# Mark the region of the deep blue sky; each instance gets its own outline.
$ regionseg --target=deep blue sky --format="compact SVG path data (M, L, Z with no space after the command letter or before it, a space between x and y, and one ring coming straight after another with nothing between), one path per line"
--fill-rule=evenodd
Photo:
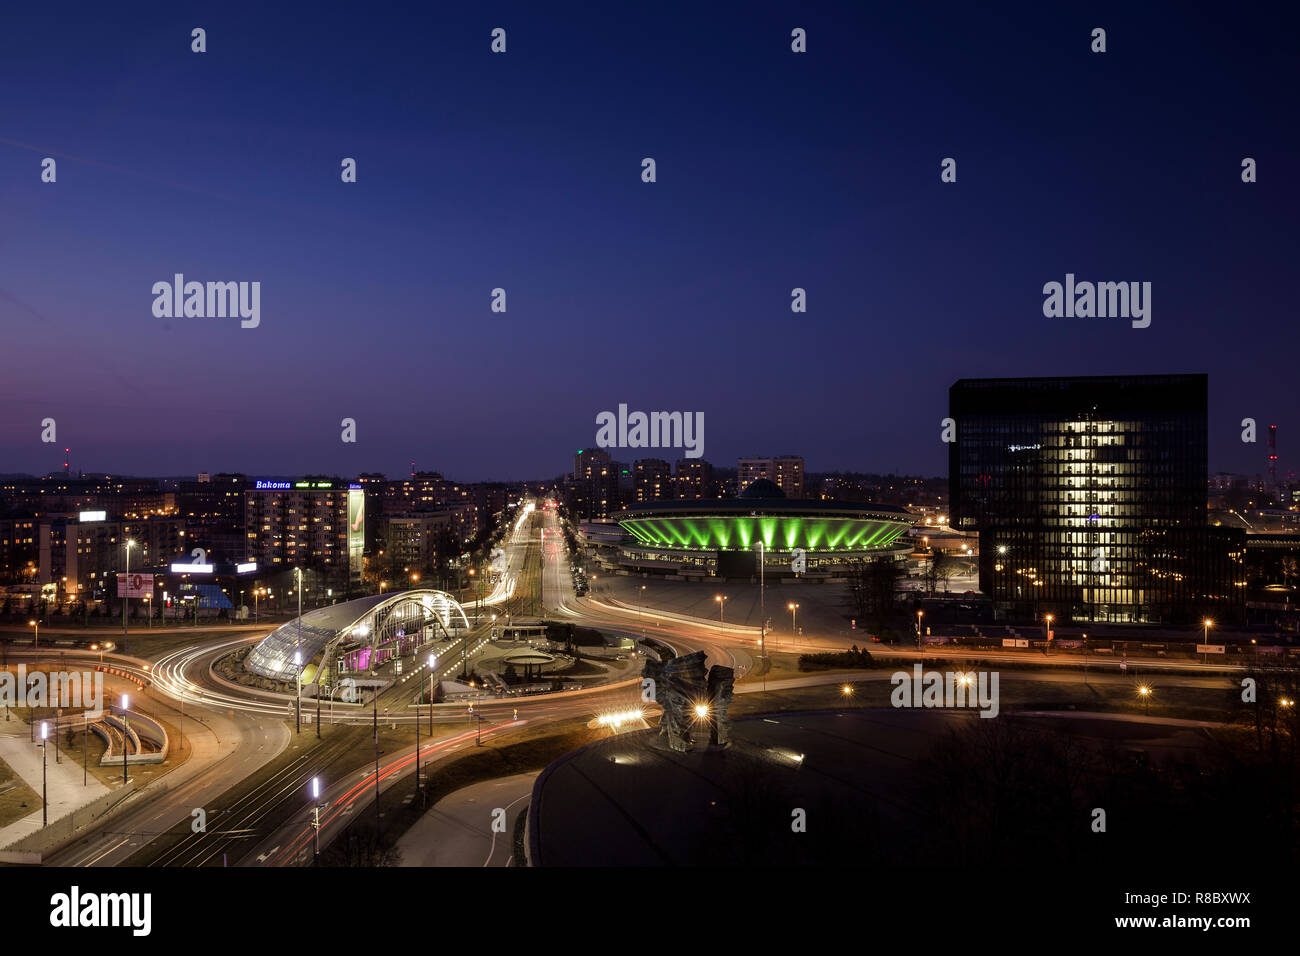
M57 469L66 443L78 468L140 474L407 471L409 461L463 479L553 476L594 440L596 413L616 406L705 412L705 458L727 466L740 454L804 454L809 468L945 473L939 430L950 384L958 377L1208 371L1211 385L1211 469L1262 471L1265 449L1238 441L1243 416L1281 426L1283 465L1300 463L1300 402L1296 402L1297 32L1278 12L1148 4L909 5L840 3L370 4L264 6L260 4L11 5L0 22L0 472ZM1082 279L1152 281L1153 324L1042 317L1042 286L1070 270ZM233 319L154 319L150 286L178 271L189 279L261 281L261 327L245 331ZM59 448L38 441L45 416L57 419ZM358 159L359 183L339 182L341 157ZM1109 53L1088 52L1092 27L1107 28ZM40 183L40 159L58 158L58 184ZM1259 183L1240 183L1241 157L1258 159ZM490 30L507 28L508 54L489 53ZM809 290L806 316L788 309L793 286ZM809 53L791 54L789 31L807 28ZM938 181L944 156L958 159L958 184ZM190 53L191 27L207 28L208 53ZM358 420L358 444L339 442L342 417ZM489 291L507 288L509 312L489 312ZM642 157L658 160L658 183L640 182Z

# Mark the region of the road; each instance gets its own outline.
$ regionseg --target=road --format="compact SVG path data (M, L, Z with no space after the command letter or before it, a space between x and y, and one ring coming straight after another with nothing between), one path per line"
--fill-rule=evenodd
M485 781L457 790L442 799L412 827L398 843L401 854L401 866L448 866L469 867L510 866L513 854L513 834L519 814L526 811L538 771Z

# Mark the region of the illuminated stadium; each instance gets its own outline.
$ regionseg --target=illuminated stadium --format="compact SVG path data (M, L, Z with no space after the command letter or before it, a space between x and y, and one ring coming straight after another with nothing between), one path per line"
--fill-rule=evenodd
M699 568L730 576L752 567L760 543L770 565L789 567L793 552L802 548L809 568L839 564L856 558L889 556L910 551L910 544L897 544L915 520L905 509L887 505L870 505L789 499L770 481L761 479L750 484L737 499L658 500L633 506L615 517L625 536L621 544L623 563L650 569L670 565Z
M303 613L301 620L301 647L304 684L315 684L318 671L325 686L336 685L341 677L364 675L394 657L410 657L425 645L461 636L470 625L463 609L450 594L437 590L417 589L364 597ZM299 647L299 620L295 618L272 631L249 654L243 665L248 671L263 677L292 682L296 668L294 659Z

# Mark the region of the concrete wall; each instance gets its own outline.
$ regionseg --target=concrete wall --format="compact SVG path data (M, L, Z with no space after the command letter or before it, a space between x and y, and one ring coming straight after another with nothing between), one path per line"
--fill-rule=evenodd
M135 746L135 752L127 755L126 761L128 765L162 763L167 757L169 746L168 736L161 724L148 716L138 712L129 712L126 727ZM111 744L101 761L101 766L122 763L122 756L120 752L113 754ZM124 723L118 715L106 714L104 720L121 732L124 728ZM141 738L155 744L158 748L157 752L142 753L140 746ZM111 737L97 730L100 735L111 741Z
M76 837L78 832L105 814L134 792L136 783L132 781L126 785L105 793L95 800L50 823L41 829L11 844L0 851L0 863L39 863L43 857L56 852Z

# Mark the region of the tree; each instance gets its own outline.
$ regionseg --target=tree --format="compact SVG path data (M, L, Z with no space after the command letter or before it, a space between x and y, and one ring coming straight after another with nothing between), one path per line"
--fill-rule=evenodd
M885 619L894 609L898 581L903 574L899 564L890 558L855 560L849 565L851 590L858 616L864 619L875 619L877 631L882 625Z
M934 578L936 583L942 583L944 591L948 590L948 579L961 568L962 562L953 555L941 552L934 555L931 564L934 570Z

